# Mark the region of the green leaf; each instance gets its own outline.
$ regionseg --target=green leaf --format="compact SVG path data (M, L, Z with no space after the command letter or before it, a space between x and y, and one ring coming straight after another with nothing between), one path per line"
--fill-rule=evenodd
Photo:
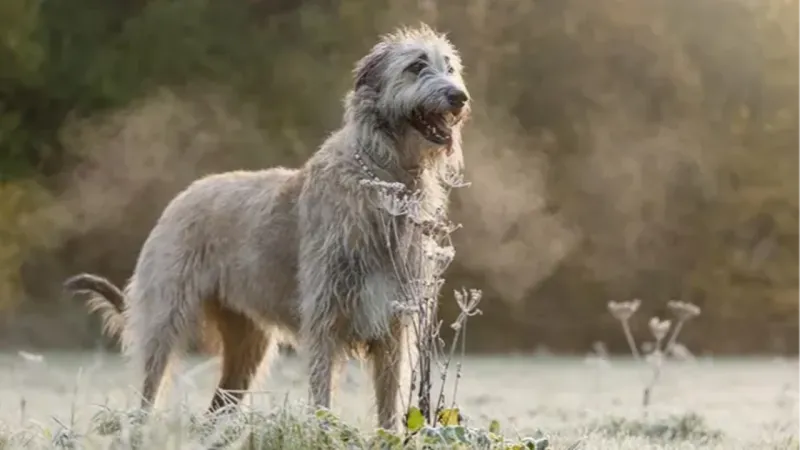
M378 447L382 448L398 448L402 446L402 438L396 435L391 432L384 429L378 429L376 434L377 436L377 441L384 445Z
M504 438L499 434L492 433L488 433L488 437L491 442L495 444L501 444L505 442Z
M495 434L499 434L500 432L500 424L498 420L492 420L489 425L489 432Z
M445 426L440 431L441 435L447 443L462 444L469 444L470 440L468 437L467 429L462 426Z
M529 437L524 439L523 438L523 443L527 449L532 450L547 450L549 443L548 439L544 438L533 438Z
M328 422L338 422L336 417L329 409L320 408L315 411L316 418Z
M406 426L407 430L413 433L421 429L425 424L425 419L419 408L413 406L409 408L406 418Z
M458 408L453 408L449 409L443 409L438 413L437 418L438 423L444 426L457 426L461 424L461 417Z
M420 435L423 437L422 442L425 444L435 445L439 446L442 444L446 443L446 440L442 433L442 428L434 428L430 426L423 426L420 430Z

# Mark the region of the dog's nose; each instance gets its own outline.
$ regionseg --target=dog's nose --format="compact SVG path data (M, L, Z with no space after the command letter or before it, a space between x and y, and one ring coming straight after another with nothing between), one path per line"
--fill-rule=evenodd
M468 99L468 97L466 93L459 89L451 89L447 95L447 99L451 106L456 108L460 108L464 106Z

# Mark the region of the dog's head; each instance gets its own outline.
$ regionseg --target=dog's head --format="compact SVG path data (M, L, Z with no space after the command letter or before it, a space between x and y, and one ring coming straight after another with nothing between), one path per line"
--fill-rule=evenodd
M457 51L445 36L424 25L417 28L406 28L385 36L356 64L353 96L359 106L376 116L375 120L401 135L412 129L422 137L426 147L444 149L449 153L460 144L460 128L470 109L470 97L462 77L462 64Z

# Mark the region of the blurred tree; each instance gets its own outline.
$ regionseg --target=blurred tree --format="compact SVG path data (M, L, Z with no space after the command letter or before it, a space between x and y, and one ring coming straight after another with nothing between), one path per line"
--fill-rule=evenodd
M542 344L565 351L584 351L592 341L609 337L611 350L626 347L605 310L606 301L642 297L646 312L664 314L661 303L676 296L702 304L704 325L684 334L691 348L718 351L797 351L798 271L798 26L796 1L582 0L491 1L307 0L296 2L195 0L42 2L30 0L5 0L0 3L0 247L0 307L16 319L0 327L0 337L6 345L34 340L43 345L87 345L98 333L80 305L55 301L62 276L77 270L101 271L120 283L129 275L141 242L168 199L193 178L213 170L300 163L341 120L341 96L351 82L350 68L383 31L424 20L448 32L466 61L468 83L476 104L468 142L469 176L481 180L480 193L462 193L455 200L455 213L464 224L458 244L473 261L456 258L449 284L485 288L487 315L469 328L476 349L529 348ZM44 321L44 312L66 318L63 328Z

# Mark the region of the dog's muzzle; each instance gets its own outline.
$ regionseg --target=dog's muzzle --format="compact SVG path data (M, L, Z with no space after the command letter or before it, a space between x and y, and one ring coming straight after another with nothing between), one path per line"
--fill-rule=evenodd
M469 99L468 95L460 89L454 87L447 90L446 97L449 103L453 110L460 111L466 104Z
M411 119L412 124L419 133L427 140L435 144L445 146L448 155L452 154L452 127L456 125L462 118L463 110L469 100L468 94L460 88L454 87L448 87L443 94L447 102L447 106L443 110L433 111L426 111L422 109L415 110Z

